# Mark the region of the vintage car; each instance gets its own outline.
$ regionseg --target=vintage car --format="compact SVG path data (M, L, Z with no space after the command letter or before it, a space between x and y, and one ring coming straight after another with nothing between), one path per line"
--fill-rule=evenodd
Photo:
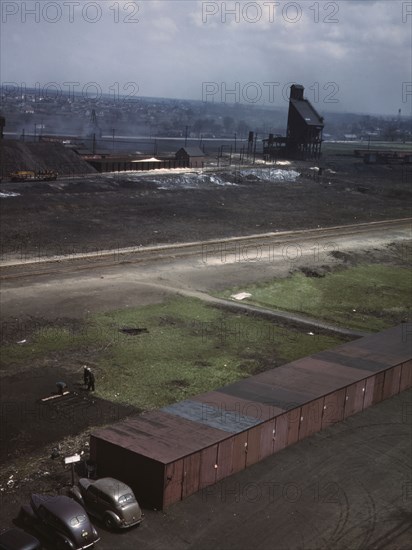
M140 524L143 518L141 510L132 490L129 486L122 482L109 477L96 480L84 478L80 478L78 485L71 489L71 496L84 506L89 513L103 522L107 528L126 528Z
M0 533L0 550L40 550L41 546L39 540L31 535L22 530L18 528L12 528L5 530Z
M33 494L30 501L30 505L23 506L20 511L19 520L25 525L30 527L50 541L51 541L55 550L82 550L93 547L100 539L95 528L92 524L87 514L82 506L67 496L62 495L54 496L37 494Z

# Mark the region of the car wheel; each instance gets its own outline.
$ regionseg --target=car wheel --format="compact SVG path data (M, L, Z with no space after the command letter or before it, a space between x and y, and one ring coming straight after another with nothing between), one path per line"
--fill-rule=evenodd
M108 514L106 514L103 519L104 524L106 528L110 529L114 529L116 526L116 525L112 517Z
M23 526L28 527L30 524L30 520L27 514L23 511L21 511L19 515L19 519Z
M57 542L57 550L68 550L70 547L65 540L61 539L58 541Z

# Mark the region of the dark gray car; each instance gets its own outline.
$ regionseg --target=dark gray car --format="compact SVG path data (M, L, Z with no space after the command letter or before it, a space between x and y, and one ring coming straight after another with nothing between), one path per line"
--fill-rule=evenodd
M139 524L142 520L142 512L131 488L124 483L113 478L107 477L96 480L92 480L85 478L80 479L78 485L71 489L71 495L81 504L85 507L89 514L94 516L104 522L105 526L111 529L116 528L126 528Z
M86 512L83 507L72 499L63 495L53 496L37 494L33 494L30 501L30 505L21 507L19 518L22 523L30 527L53 543L54 550L85 550L93 547L95 543L99 541L99 537Z
M41 546L39 540L22 530L17 528L10 528L0 533L0 550L40 550Z

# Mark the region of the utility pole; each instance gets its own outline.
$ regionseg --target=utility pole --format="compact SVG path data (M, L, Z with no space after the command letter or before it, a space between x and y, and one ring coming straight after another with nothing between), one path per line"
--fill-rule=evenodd
M257 134L255 133L254 147L253 154L253 164L255 164L256 154L257 138Z
M189 126L186 125L185 128L185 147L187 146L188 132Z
M115 141L115 130L113 127L112 132L112 150L114 153Z

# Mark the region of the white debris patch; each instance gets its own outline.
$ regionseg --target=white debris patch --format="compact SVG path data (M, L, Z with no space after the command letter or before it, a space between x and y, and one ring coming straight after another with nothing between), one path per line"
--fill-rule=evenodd
M256 169L244 170L240 172L242 176L246 177L251 175L262 181L276 182L291 181L295 181L300 175L300 173L294 170L289 170L269 168L270 169Z
M186 173L178 175L175 174L171 175L163 175L161 178L151 177L145 180L151 182L160 187L158 189L200 189L219 186L223 187L230 186L235 186L238 184L228 181L223 175L202 173Z
M20 193L8 192L9 193L1 192L0 193L0 198L6 198L20 196Z
M243 293L234 294L230 296L232 299L241 300L248 298L249 298L252 296L251 294L246 292L241 292Z

